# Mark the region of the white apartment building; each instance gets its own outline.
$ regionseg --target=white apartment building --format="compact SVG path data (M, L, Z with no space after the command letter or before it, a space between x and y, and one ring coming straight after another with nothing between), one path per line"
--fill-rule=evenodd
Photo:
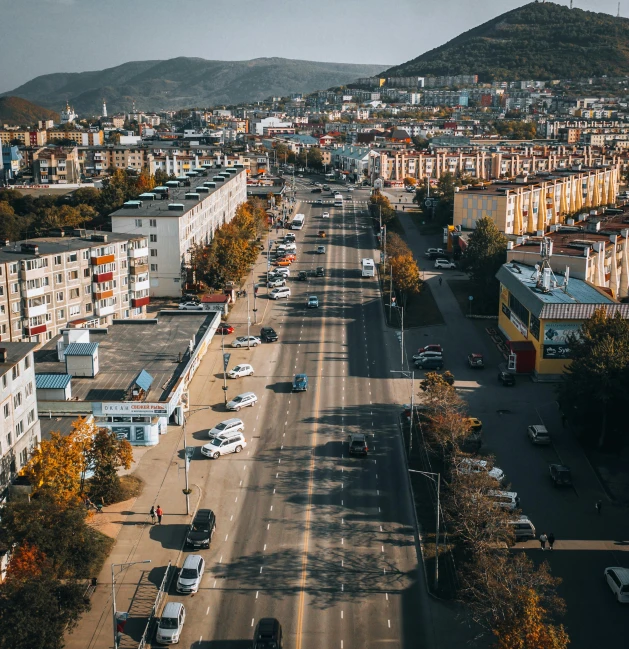
M169 181L166 187L153 189L151 193L141 195L137 201L129 201L119 210L111 214L113 232L147 238L149 247L150 295L156 297L177 297L181 295L186 266L189 262L189 251L195 244L209 244L218 228L232 220L239 205L247 201L246 182L246 171L241 164L223 171L204 182L203 176L197 180L199 184L195 187L195 179L185 182L192 183L192 187L180 187L183 182Z
M144 318L149 298L148 238L134 235L125 235L82 230L66 231L57 230L46 237L8 244L0 249L0 341L41 343L51 339L68 326L85 327L107 326L115 319Z
M41 437L36 398L33 351L38 346L33 343L3 343L0 349L0 501L5 501L8 486L27 462L35 448L39 445Z

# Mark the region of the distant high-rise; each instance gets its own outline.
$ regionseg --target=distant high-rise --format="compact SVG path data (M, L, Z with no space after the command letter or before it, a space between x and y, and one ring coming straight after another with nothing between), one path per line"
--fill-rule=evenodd
M102 117L107 117L107 111L106 102L104 98L103 97L102 113Z

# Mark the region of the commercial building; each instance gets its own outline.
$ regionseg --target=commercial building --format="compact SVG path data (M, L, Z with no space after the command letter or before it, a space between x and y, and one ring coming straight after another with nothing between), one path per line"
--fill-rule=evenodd
M158 317L137 322L117 321L105 328L84 330L70 329L40 348L35 354L39 408L56 416L93 416L96 424L126 438L134 445L149 446L158 444L160 434L166 434L168 423L181 424L183 413L189 405L188 387L220 323L220 313L160 312Z
M0 347L0 502L6 499L8 487L28 461L34 449L39 445L41 437L36 397L33 350L38 346L32 343L3 343Z
M577 335L583 322L592 316L597 309L602 308L610 315L620 313L623 318L629 318L629 304L618 303L604 291L582 280L568 277L558 278L547 265L529 266L513 263L503 265L496 275L500 283L500 300L498 326L507 339L507 344L511 352L509 362L511 368L520 373L529 373L541 380L559 379L570 362L569 334Z
M501 182L456 192L454 204L454 226L473 230L479 218L490 217L502 233L520 235L527 233L545 233L551 226L564 223L567 216L602 206L614 204L618 193L619 179L618 165L605 167L555 171L551 173L532 177L523 174L511 182Z
M193 246L208 244L218 228L232 220L239 205L247 200L245 169L241 165L225 170L205 181L194 172L175 181L167 182L168 187L154 188L151 193L143 194L135 201L129 201L119 210L111 214L113 232L125 233L143 237L149 241L150 295L157 297L176 297L181 295L186 268L190 260L190 251Z
M44 147L34 152L32 158L34 182L37 184L75 184L80 182L81 174L77 147Z
M0 341L20 341L43 342L49 340L67 326L90 327L108 325L116 318L123 319L144 318L149 300L149 285L148 238L141 235L116 234L77 230L70 232L56 231L50 236L12 243L0 249Z

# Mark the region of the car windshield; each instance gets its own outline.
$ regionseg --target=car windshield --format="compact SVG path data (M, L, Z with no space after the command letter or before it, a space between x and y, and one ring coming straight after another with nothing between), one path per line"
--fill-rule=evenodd
M225 429L227 426L228 425L224 422L220 422L215 428L217 431L221 431Z
M223 440L222 438L216 437L215 438L211 440L210 444L214 446L220 446Z
M235 403L239 403L242 399L242 398L238 396L236 397L232 400Z
M161 629L178 629L178 623L177 618L166 618L162 617L159 625Z
M242 367L241 366L237 366L233 368L233 371L236 372L241 371Z
M201 532L201 533L210 531L209 530L208 525L207 523L202 523L198 524L193 524L192 527L192 531L197 532Z
M182 579L194 579L198 577L198 573L197 570L191 568L185 569L185 568L181 570L180 577Z
M362 441L354 440L352 443L353 446L364 446L365 443Z

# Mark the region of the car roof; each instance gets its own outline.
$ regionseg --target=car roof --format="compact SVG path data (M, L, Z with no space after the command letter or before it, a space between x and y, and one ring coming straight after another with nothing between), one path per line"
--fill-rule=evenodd
M530 428L539 433L540 432L548 432L545 426L543 425L531 425Z
M550 464L550 468L555 470L558 471L565 471L570 472L570 468L568 466L554 463L555 464Z
M270 332L275 330L271 327L263 327L261 331Z
M272 637L276 635L279 631L280 624L278 620L274 618L261 618L258 623L257 628L257 639L261 639L265 636L268 637Z
M179 602L175 602L171 601L166 604L162 612L161 617L166 617L170 618L171 617L175 618L178 617L180 611L183 607L183 604Z
M604 569L607 571L613 571L618 577L623 584L629 583L629 569L622 567L608 567Z
M229 418L229 419L221 421L218 425L223 424L242 423L242 420L238 418Z
M470 356L475 358L484 356L480 353L471 353Z
M252 392L244 392L246 393L242 393L238 395L236 396L241 398L250 396L254 396L256 395Z
M195 515L194 520L203 520L210 519L215 516L213 510L209 509L199 509Z
M307 374L303 373L298 373L300 374L295 374L295 379L300 378L308 378Z
M363 433L352 433L351 432L350 437L353 441L355 439L366 440L366 435Z

